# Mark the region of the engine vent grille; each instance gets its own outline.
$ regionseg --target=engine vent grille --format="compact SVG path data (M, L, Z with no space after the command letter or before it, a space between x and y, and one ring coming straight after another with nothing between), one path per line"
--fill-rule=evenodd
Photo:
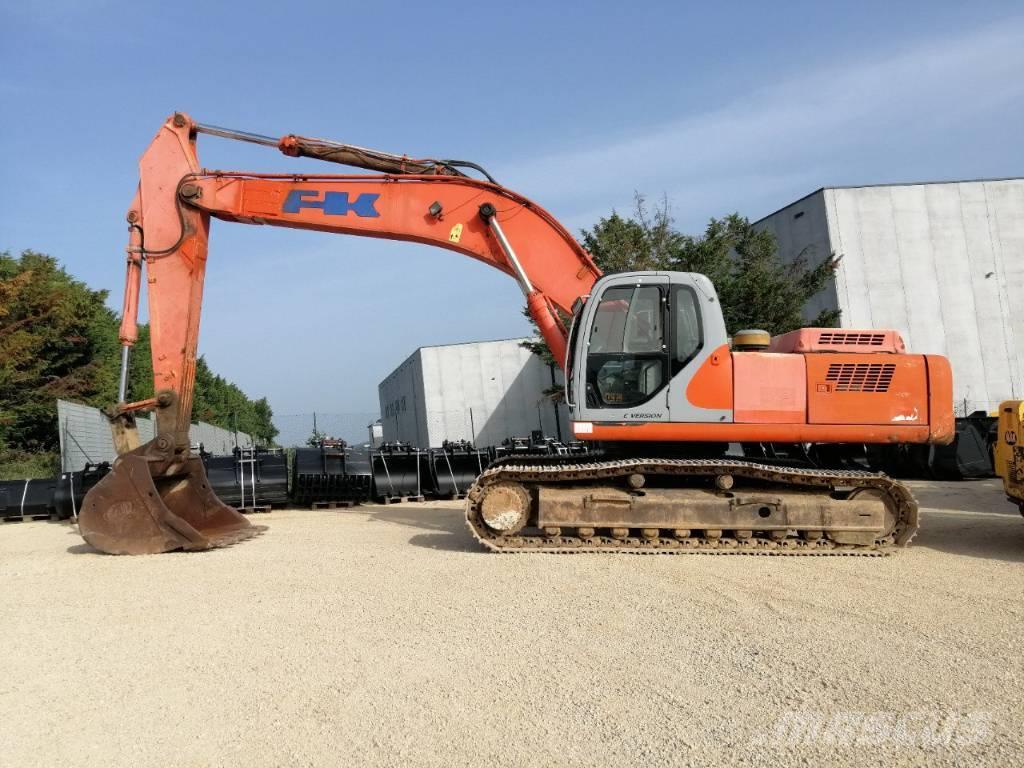
M818 343L823 345L844 346L857 345L882 346L885 341L885 333L856 332L826 331L821 333L818 339Z
M887 392L895 372L895 364L855 363L834 363L829 365L826 377L827 382L832 383L836 392Z

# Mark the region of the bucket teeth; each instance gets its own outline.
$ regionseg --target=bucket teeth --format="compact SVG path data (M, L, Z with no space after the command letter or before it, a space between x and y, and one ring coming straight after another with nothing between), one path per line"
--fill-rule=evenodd
M267 526L263 525L254 525L250 524L248 527L207 535L208 546L202 547L197 547L197 549L206 549L228 547L251 538L258 536L267 530Z

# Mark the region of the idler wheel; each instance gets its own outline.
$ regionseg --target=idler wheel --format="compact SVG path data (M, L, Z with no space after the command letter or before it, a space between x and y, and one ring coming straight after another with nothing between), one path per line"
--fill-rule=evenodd
M854 490L847 498L851 501L864 501L876 499L883 503L885 508L883 515L883 532L876 538L881 539L890 535L896 527L898 516L898 511L895 503L889 495L880 489L868 487Z
M485 526L498 535L508 535L520 531L528 522L531 505L530 493L519 483L499 483L487 488L480 506L480 517Z

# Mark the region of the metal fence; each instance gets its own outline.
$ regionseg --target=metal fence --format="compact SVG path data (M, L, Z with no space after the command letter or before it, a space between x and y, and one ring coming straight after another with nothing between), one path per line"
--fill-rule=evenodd
M279 433L275 439L278 445L285 447L305 446L315 430L325 437L343 439L352 445L360 445L370 441L370 425L379 419L379 413L375 411L362 411L358 412L306 413L298 414L274 415L273 422Z
M96 463L115 460L117 454L113 444L109 422L99 409L81 404L58 399L57 406L62 471L78 471L87 463ZM190 439L193 445L202 444L205 450L215 454L229 454L236 445L240 447L251 447L253 443L251 436L241 432L237 433L203 422L190 426ZM152 420L147 418L136 418L140 441L145 442L154 438L154 426Z

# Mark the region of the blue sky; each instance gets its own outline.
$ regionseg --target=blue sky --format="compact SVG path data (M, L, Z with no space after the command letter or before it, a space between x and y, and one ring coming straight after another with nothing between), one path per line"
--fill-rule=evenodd
M708 218L736 211L755 219L823 185L1024 175L1024 11L1018 2L553 3L321 3L60 1L4 4L0 12L0 142L4 156L0 189L0 251L32 248L56 255L78 278L111 291L111 306L119 307L123 278L124 216L137 180L135 161L168 113L184 109L200 121L274 135L296 132L416 155L455 156L481 162L503 183L539 201L575 231L614 209L629 210L634 192L668 196L679 228L699 232ZM418 346L525 334L521 293L508 277L456 254L420 246L214 222L200 348L214 368L255 396L266 395L279 414L376 411L378 382ZM312 169L313 161L288 159L268 150L203 136L199 156L206 167L275 171Z

